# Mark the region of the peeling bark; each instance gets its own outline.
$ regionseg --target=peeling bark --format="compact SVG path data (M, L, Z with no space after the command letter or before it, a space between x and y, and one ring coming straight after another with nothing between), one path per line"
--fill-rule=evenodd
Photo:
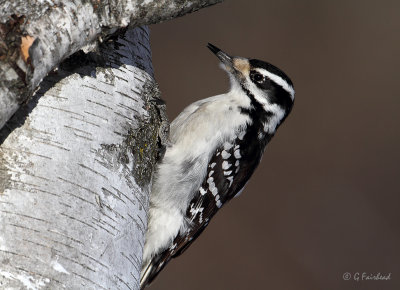
M95 48L98 41L102 42L120 28L128 26L132 27L160 22L183 15L222 1L222 0L113 0L106 1L90 0L77 0L63 1L59 0L45 1L36 1L15 0L2 2L0 9L0 128L27 98L31 96L44 77L64 59L82 48L86 51L90 51Z
M124 31L100 46L97 52L76 54L61 64L58 70L44 79L39 90L34 94L29 103L21 108L0 132L0 288L27 289L138 289L143 242L147 219L146 212L153 168L162 143L165 138L165 113L153 75L147 28L140 27Z

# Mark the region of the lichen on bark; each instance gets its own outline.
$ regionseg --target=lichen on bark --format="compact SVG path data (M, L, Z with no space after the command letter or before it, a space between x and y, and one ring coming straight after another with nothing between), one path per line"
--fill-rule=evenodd
M115 157L115 162L122 164L129 164L133 156L133 166L130 173L134 176L135 180L140 187L146 187L150 184L156 161L162 158L167 143L169 124L166 116L164 103L160 98L160 92L157 84L151 80L147 80L144 85L141 94L147 112L147 116L136 118L138 124L138 128L130 128L122 143L120 144L102 144L102 149ZM104 152L99 152L100 155L104 156ZM113 158L108 158L109 162Z
M1 152L0 150L0 195L2 195L6 189L10 187L10 182L11 184L10 178L11 180L11 175L8 171L8 168L5 166L6 162L4 159L2 150Z
M139 185L143 186L150 181L157 159L161 159L166 146L165 139L165 125L169 128L168 121L165 117L165 108L160 105L160 93L157 84L154 82L147 81L144 86L144 91L142 92L149 115L143 120L139 121L140 127L126 139L129 144L136 161L133 173L134 176ZM153 126L149 126L149 124L153 124Z

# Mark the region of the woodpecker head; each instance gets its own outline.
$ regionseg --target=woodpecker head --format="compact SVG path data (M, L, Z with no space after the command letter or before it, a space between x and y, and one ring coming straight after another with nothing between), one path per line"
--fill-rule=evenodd
M253 103L256 102L257 106L260 105L266 112L282 112L283 114L279 123L289 114L293 105L295 93L292 82L286 74L278 68L271 64L257 59L249 59L241 57L234 57L230 56L215 46L209 43L208 48L220 59L222 68L228 72L233 87L239 87L246 93Z

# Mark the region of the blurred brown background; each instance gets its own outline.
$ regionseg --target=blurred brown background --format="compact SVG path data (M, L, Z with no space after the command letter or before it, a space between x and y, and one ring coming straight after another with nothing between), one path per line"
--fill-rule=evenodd
M152 48L155 73L167 105L171 120L187 105L199 99L225 92L228 87L227 76L218 67L218 60L206 47L207 42L211 42L231 54L261 59L273 63L285 71L295 83L296 99L294 110L268 146L261 164L242 195L223 208L196 242L178 259L172 261L151 286L150 290L211 289L400 289L400 199L399 194L400 152L400 1L277 1L250 1L228 0L223 3L181 18L151 27ZM346 273L391 274L391 281L345 281L342 275Z

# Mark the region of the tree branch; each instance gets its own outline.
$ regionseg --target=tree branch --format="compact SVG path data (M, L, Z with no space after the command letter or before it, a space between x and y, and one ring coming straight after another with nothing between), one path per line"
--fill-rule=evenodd
M0 129L27 98L31 96L44 77L64 59L82 48L87 52L96 47L97 41L103 41L120 28L128 26L134 27L139 25L156 23L183 15L222 1L222 0L113 0L106 1L92 0L88 1L82 0L60 1L61 0L41 1L12 0L3 2L0 17Z

